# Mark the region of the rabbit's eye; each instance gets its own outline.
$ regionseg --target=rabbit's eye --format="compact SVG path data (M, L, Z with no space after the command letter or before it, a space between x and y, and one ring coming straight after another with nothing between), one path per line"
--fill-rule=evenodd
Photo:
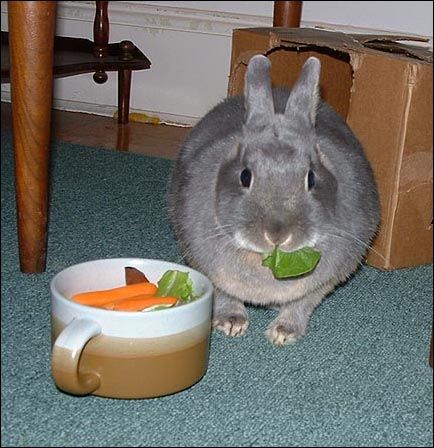
M247 168L246 168L242 170L240 174L240 181L242 186L246 188L249 188L251 183L252 178L252 174L250 170Z
M311 190L315 184L315 173L311 170L309 170L306 177L306 184L307 190Z

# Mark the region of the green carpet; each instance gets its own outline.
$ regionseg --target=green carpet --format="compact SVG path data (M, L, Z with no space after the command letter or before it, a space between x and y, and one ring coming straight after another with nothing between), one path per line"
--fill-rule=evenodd
M52 153L50 216L47 272L37 275L20 274L17 250L15 196L10 136L1 139L1 294L2 380L1 437L3 446L317 446L432 446L432 371L427 361L432 321L432 265L386 273L366 266L318 308L312 319L308 335L294 346L273 347L264 337L266 326L277 313L272 310L250 309L251 325L245 337L234 339L213 332L208 372L200 383L181 393L156 399L130 401L93 397L75 397L64 394L55 387L50 374L50 309L49 282L56 272L74 263L101 257L146 257L180 261L180 255L167 221L164 194L172 161L67 144L55 144Z

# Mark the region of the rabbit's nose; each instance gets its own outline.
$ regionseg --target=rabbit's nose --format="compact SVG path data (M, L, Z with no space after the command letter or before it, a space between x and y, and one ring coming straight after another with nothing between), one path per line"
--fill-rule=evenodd
M292 233L288 232L287 226L279 223L276 223L264 232L264 236L265 240L274 246L282 245L290 243L292 239Z

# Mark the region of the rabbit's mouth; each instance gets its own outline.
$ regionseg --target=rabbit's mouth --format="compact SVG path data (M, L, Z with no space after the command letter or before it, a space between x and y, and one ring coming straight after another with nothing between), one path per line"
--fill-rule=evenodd
M277 247L284 251L290 252L295 251L304 247L309 247L314 248L319 240L318 234L313 234L310 236L295 240L293 238L293 234L289 234L284 240L276 244L264 231L263 244L262 241L258 244L242 234L242 232L238 231L234 235L234 243L237 248L256 253L262 254L267 253Z

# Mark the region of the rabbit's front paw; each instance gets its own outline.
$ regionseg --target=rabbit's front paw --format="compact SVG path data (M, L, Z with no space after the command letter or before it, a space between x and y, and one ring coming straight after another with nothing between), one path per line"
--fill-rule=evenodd
M246 317L237 313L232 315L221 315L213 318L212 324L214 328L223 332L228 336L235 336L235 337L244 335L248 327L249 323Z
M289 344L294 343L303 335L295 330L290 324L276 323L278 324L271 324L265 333L268 340L275 345L280 346Z

